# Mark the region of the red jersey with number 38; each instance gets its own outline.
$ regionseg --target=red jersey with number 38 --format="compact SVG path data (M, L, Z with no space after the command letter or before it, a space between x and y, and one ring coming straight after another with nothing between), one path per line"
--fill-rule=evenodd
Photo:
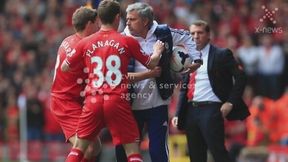
M56 61L54 75L53 82L51 90L51 95L62 99L80 99L79 102L81 101L80 93L84 90L85 86L85 79L87 79L88 75L84 71L84 62L83 60L79 60L75 66L73 66L69 72L62 72L61 69L61 65L62 63L65 59L67 55L72 55L75 51L74 49L76 45L82 38L76 34L74 34L64 39L59 48Z
M120 95L128 92L127 86L128 82L127 74L128 66L131 57L133 57L144 65L148 64L150 60L150 56L146 55L140 51L140 46L138 42L134 39L130 37L121 34L113 30L108 31L100 31L80 41L76 48L75 47L76 52L72 55L67 57L66 61L71 69L74 66L80 61L84 59L85 63L89 70L89 83L86 88L87 95L93 95L97 93L102 94L118 94Z

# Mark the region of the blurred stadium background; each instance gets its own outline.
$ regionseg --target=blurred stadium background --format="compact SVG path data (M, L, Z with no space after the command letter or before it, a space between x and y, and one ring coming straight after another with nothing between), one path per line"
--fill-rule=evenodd
M235 57L241 62L248 77L248 83L243 97L251 109L251 116L243 122L227 122L226 129L227 146L236 162L288 162L288 65L288 0L282 0L167 0L145 0L154 8L156 20L160 23L165 23L175 28L187 29L193 20L200 19L208 21L212 29L212 42L218 46L230 48L234 53ZM49 113L49 91L52 80L54 65L59 44L64 38L74 32L71 23L71 16L74 10L81 5L89 5L96 7L100 0L87 1L81 0L1 0L0 5L0 147L0 161L6 162L27 161L64 161L70 146L64 143L64 139L60 128ZM182 133L171 127L169 141L171 162L188 162L185 137ZM115 162L113 147L108 133L105 129L102 134L102 138L104 145L102 153L99 158L101 162ZM148 140L146 139L140 144L147 162L149 161L148 150ZM177 99L178 90L176 88L170 107L170 115L173 116ZM124 12L127 5L137 1L133 0L120 0ZM123 30L125 23L125 14L123 18L119 31Z

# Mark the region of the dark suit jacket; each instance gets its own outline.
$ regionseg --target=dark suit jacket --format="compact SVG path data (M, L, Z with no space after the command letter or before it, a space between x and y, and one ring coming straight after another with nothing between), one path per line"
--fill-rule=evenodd
M233 57L233 53L228 49L224 49L220 48L210 45L209 53L208 58L208 75L211 86L213 91L216 95L223 103L227 101L233 104L233 108L231 112L225 117L229 120L243 120L250 115L247 105L243 102L242 95L245 87L246 81L246 77L242 69ZM179 99L177 106L176 116L178 116L178 128L183 129L185 125L186 118L187 112L186 114L187 108L187 94L189 79L189 74L183 76L182 84Z

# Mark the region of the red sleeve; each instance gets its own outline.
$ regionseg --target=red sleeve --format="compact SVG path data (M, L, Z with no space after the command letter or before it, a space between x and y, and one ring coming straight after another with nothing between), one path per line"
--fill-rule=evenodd
M132 57L134 58L145 66L147 66L149 63L151 58L149 57L151 56L146 55L141 48L139 44L134 38L128 37L127 40L129 49L130 49Z
M83 52L83 45L86 44L82 42L84 41L80 41L73 50L69 53L67 53L66 58L64 61L68 64L70 68L76 65L79 61L80 60L82 60L85 55Z

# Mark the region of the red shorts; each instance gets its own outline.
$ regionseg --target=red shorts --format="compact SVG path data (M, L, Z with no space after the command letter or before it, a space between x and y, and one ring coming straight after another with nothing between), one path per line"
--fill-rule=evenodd
M69 138L75 135L79 119L79 117L82 112L82 106L77 100L77 102L74 100L61 99L56 97L51 96L50 107L52 113L56 120L60 125L62 129L66 139L66 143L69 139Z
M113 144L117 145L120 144L124 144L137 142L139 139L139 133L136 121L132 113L130 104L127 100L123 99L118 95L111 95L107 96L99 95L94 96L86 96L85 102L82 113L80 117L77 132L77 137L88 140L93 140L98 135L102 128L107 127L111 134L113 140Z

